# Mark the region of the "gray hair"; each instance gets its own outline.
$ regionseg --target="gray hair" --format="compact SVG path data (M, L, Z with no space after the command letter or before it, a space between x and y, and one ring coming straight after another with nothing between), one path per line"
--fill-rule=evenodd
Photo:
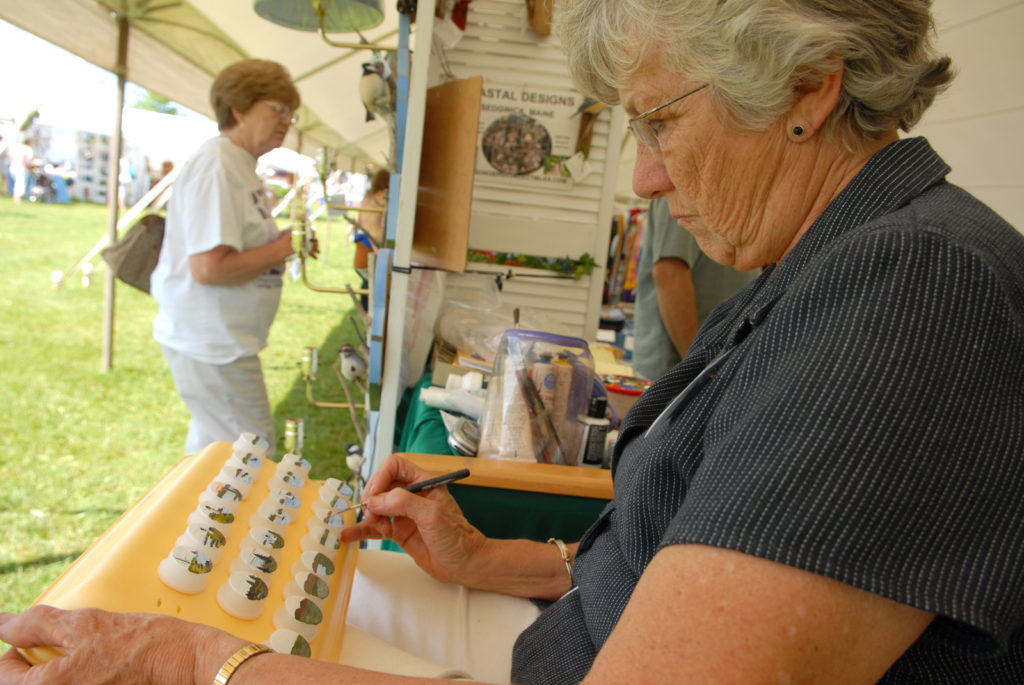
M938 55L931 44L934 29L929 0L558 0L557 27L574 82L586 93L612 105L618 102L618 90L628 83L651 47L658 47L665 67L700 82L709 82L720 106L740 125L756 130L765 128L795 104L797 86L815 85L824 74L834 73L842 64L844 71L840 100L825 125L831 133L850 133L856 138L877 138L897 127L909 131L954 77L949 57Z

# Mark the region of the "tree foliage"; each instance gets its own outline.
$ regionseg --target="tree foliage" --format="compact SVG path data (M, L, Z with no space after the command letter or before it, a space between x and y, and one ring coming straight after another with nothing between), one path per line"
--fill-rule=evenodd
M173 115L180 115L181 113L175 103L164 97L153 93L147 90L142 94L132 107L139 109Z

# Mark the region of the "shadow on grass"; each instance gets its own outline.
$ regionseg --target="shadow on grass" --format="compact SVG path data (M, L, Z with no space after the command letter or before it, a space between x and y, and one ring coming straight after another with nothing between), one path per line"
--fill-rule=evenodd
M64 517L80 517L86 515L101 517L108 517L112 520L116 519L125 513L125 509L113 508L86 507L88 508L83 508L68 510L57 508L47 510L46 515L53 517L59 516ZM24 509L12 509L4 513L18 515L26 515L28 512Z
M29 560L14 562L0 564L0 576L26 570L31 568L48 566L54 564L67 564L73 561L82 554L85 550L77 550L70 553L46 555Z
M54 510L50 513L57 515L74 516L87 515L100 515L107 516L113 519L120 517L124 513L125 509L111 508L83 508L72 510Z

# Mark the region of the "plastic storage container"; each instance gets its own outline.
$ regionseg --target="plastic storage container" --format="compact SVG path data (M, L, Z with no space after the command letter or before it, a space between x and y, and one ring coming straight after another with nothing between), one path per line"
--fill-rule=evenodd
M583 339L536 331L513 329L505 332L499 345L482 418L478 457L573 465L577 463L584 430L578 418L586 415L594 377L594 363L587 342Z

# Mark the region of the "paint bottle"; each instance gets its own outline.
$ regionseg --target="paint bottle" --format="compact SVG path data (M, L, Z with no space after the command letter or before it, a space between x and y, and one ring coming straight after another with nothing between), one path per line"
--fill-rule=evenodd
M555 394L555 384L556 378L550 354L542 354L537 362L534 363L531 370L531 378L546 409L551 412L553 407Z
M605 417L607 402L605 397L590 397L587 416L580 416L579 421L584 424L583 438L581 442L581 459L577 462L589 468L601 468L605 462L606 440L611 421Z
M554 373L555 377L553 402L548 406L549 413L561 441L566 451L566 456L576 456L578 452L578 445L575 441L578 433L575 429L574 422L568 411L569 399L573 378L573 368L567 359L567 355L563 351L553 362ZM577 465L578 460L570 462Z
M506 359L501 385L499 391L503 394L502 409L500 416L501 439L498 446L500 459L537 461L536 450L531 427L531 418L526 400L515 372L515 363Z

